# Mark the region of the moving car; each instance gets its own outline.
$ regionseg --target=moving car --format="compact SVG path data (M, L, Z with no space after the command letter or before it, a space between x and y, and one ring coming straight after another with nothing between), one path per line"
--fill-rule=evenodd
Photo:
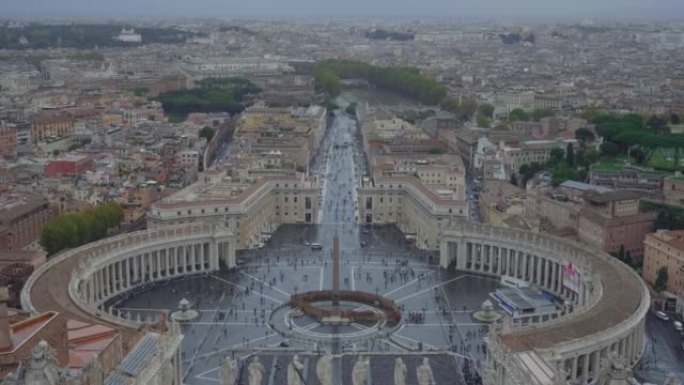
M311 243L310 248L313 250L322 250L322 246L318 243Z
M673 325L676 330L679 331L683 331L684 329L684 325L679 321L673 321Z

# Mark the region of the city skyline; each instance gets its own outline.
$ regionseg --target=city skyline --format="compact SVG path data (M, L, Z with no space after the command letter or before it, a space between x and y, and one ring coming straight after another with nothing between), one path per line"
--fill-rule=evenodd
M406 0L394 1L390 9L382 2L371 3L354 0L344 3L309 0L296 0L285 2L273 0L260 0L244 3L223 2L219 0L199 0L191 2L181 1L147 0L143 1L123 0L116 2L95 2L80 0L69 0L57 3L47 0L29 0L4 5L4 16L8 18L90 17L99 18L126 17L155 17L162 18L175 17L214 17L237 18L243 17L292 18L323 17L419 18L424 17L469 18L537 18L570 19L574 18L681 19L684 14L684 3L673 0L652 0L648 1L618 0L599 2L580 0L570 3L558 1L524 0L513 2L501 0L426 0L419 4Z

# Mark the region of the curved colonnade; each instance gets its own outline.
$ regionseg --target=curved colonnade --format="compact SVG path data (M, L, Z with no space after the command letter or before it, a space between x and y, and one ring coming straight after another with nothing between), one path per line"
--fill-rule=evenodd
M644 321L650 302L648 290L638 275L627 266L601 251L561 238L521 231L463 222L451 224L441 231L440 262L442 266L468 272L526 281L555 296L565 304L558 312L543 317L535 316L523 317L506 325L489 338L488 383L498 385L513 383L542 384L529 367L530 360L544 366L555 380L562 375L572 383L581 384L591 383L601 376L608 363L618 357L629 366L635 364L641 356L644 345ZM140 321L132 320L103 311L110 300L125 292L142 288L146 285L173 278L218 270L221 261L228 267L235 267L235 237L226 227L211 225L181 225L120 235L69 250L53 258L31 275L21 294L22 307L34 313L54 310L76 319L95 321L133 332L141 326ZM578 279L569 286L562 269L570 264L580 273Z
M105 311L108 301L125 292L137 289L156 282L189 275L202 274L219 270L220 261L229 268L235 266L235 238L230 230L222 226L208 225L182 225L129 233L105 239L64 252L47 262L29 278L21 294L22 307L34 313L53 310L83 319L94 319L118 327L139 328L141 320L126 319L120 314L115 315Z
M631 367L640 359L644 346L644 325L650 302L649 292L641 279L632 269L606 253L567 239L523 231L464 222L450 225L441 231L440 263L442 267L481 274L524 281L554 295L562 305L561 310L546 316L531 315L508 322L490 338L489 383L498 385L509 384L512 375L518 383L532 384L543 383L531 373L530 365L539 366L541 359L548 372L545 376L556 380L561 377L574 384L586 384L596 382L611 361L618 360ZM562 271L571 264L580 276L571 281Z

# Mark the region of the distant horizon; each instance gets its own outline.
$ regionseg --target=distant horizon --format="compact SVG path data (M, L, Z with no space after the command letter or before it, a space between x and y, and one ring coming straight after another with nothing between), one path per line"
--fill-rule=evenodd
M394 0L386 3L381 0L349 0L345 2L324 0L254 0L247 2L232 2L224 0L124 0L112 1L90 0L24 0L3 5L1 20L91 19L96 20L129 19L150 20L231 19L269 19L274 20L339 19L413 20L422 19L449 20L532 20L536 21L547 20L553 21L593 19L611 21L684 21L684 0L575 0L571 3L563 0L424 0L417 2L410 0Z

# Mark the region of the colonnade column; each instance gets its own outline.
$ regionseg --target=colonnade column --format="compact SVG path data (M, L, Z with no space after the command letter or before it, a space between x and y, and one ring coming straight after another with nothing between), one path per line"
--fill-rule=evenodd
M582 384L586 384L589 376L589 369L590 357L589 353L582 355L582 371L581 382Z
M570 377L572 381L576 381L577 380L578 360L578 356L576 356L572 358L571 367L571 377Z
M562 275L562 271L560 263L555 262L554 265L554 272L553 277L554 275L554 281L553 290L556 292L560 291L561 285Z
M444 239L443 238L440 242L440 267L445 268L449 265L451 256L450 253L451 249L450 248L451 243L448 241Z

